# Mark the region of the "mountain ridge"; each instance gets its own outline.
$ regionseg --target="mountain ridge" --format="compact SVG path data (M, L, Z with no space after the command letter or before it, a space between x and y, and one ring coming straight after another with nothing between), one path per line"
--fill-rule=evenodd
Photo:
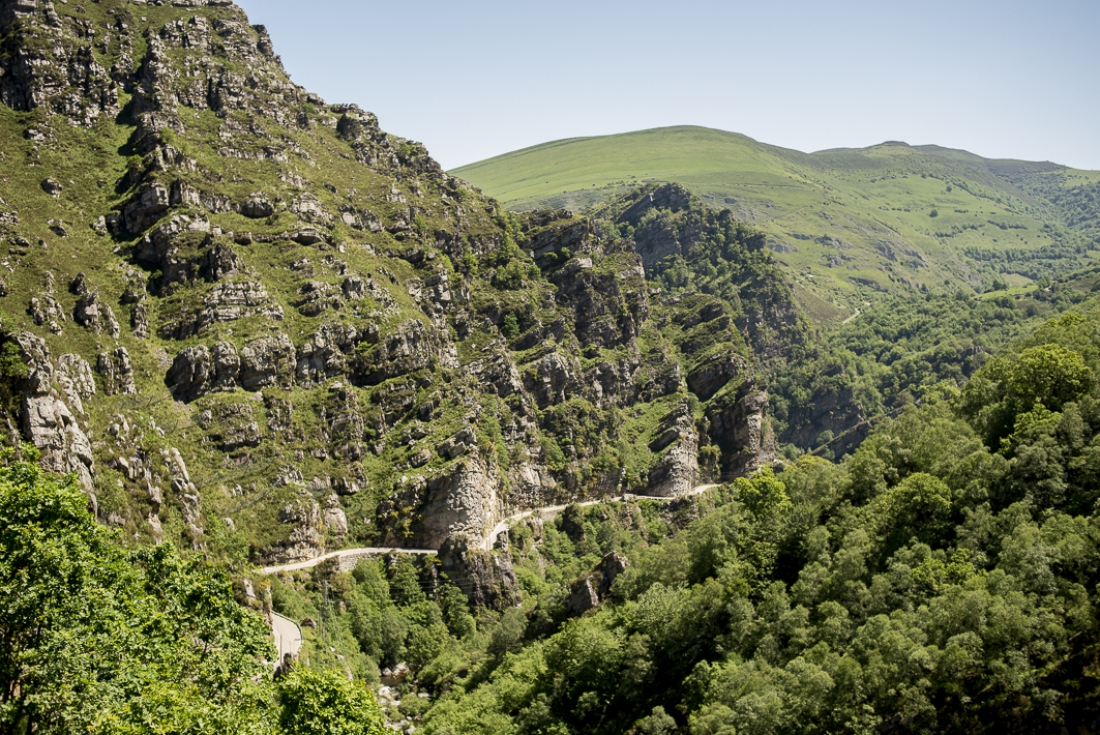
M860 149L844 148L805 153L761 143L741 134L697 126L672 126L615 135L574 138L534 146L454 169L458 174L517 211L536 206L565 206L581 212L619 194L638 181L676 181L702 197L713 207L731 206L739 216L766 231L780 259L796 271L799 283L827 300L851 307L880 291L902 292L940 287L944 282L981 291L1003 277L1020 286L1037 278L1038 268L1021 267L1022 260L1041 259L1047 272L1064 272L1087 265L1100 237L1091 200L1100 184L1100 173L1075 170L1055 163L983 158L969 152L932 145L913 146L895 140Z

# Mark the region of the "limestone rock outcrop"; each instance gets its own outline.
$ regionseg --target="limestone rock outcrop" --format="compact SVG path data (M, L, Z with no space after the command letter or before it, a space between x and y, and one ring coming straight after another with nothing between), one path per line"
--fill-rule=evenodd
M23 383L20 419L23 435L41 451L40 464L48 471L63 473L74 472L84 490L91 493L93 488L94 457L91 442L73 411L53 385L60 372L67 377L61 380L72 386L74 395L79 395L82 390L88 396L85 370L86 364L77 369L57 369L44 342L30 333L20 333L16 339L22 358L28 369L28 374ZM68 366L76 363L67 361Z
M521 593L516 575L510 559L506 554L487 552L480 548L478 539L461 533L446 537L440 545L438 554L441 570L451 582L463 589L472 604L499 610L518 605L521 600Z
M699 441L690 409L685 403L664 417L658 430L658 437L650 445L650 449L655 452L665 451L649 472L648 493L655 496L672 497L685 494L695 486L698 478L698 455Z

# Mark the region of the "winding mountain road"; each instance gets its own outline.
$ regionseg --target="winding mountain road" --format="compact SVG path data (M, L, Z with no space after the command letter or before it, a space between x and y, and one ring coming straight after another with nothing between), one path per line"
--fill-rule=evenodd
M280 614L271 612L271 626L278 655L277 663L282 664L288 655L293 659L297 658L302 646L303 638L301 629L297 622Z
M262 567L260 572L267 575L311 568L330 560L336 560L339 566L346 562L358 562L358 559L387 554L391 552L423 556L438 553L432 549L414 549L390 547L364 547L330 552L310 560L287 564ZM288 654L296 660L303 644L303 634L297 622L272 611L270 622L280 664ZM566 504L530 509L513 514L497 524L483 541L481 548L491 552L497 538L513 524L536 514L542 517L550 517L565 510L571 504ZM719 485L705 484L695 487L686 494L675 496L649 496L630 494L619 496L623 501L640 500L671 501L700 494ZM599 504L603 499L578 503L579 507L588 507Z
M437 553L435 549L414 549L391 547L364 547L330 552L309 560L280 565L267 566L260 569L261 573L267 575L300 570L311 568L330 560L335 560L339 563L345 560L351 561L372 556L380 556L392 552L422 556ZM481 548L486 551L491 551L497 538L513 524L537 514L542 517L550 517L565 510L570 504L565 504L531 509L516 513L504 519L493 528L481 544ZM718 486L717 484L705 484L696 486L690 491L682 495L672 496L652 496L625 494L616 497L626 500L642 500L671 501L701 493ZM587 507L599 504L604 500L595 500L576 503L581 507Z

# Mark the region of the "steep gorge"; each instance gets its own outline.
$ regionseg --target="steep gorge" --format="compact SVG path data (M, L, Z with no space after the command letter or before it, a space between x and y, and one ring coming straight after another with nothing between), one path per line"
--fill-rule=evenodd
M264 29L225 0L71 2L4 0L0 7L0 136L5 176L0 181L0 234L8 245L0 306L5 353L8 442L34 442L49 470L77 473L100 519L139 541L174 539L231 560L254 563L294 562L345 546L476 544L509 511L627 492L680 495L705 480L749 473L774 458L766 388L757 371L806 338L788 283L757 235L674 186L636 191L594 220L548 210L513 217L469 185L443 172L421 144L382 132L375 116L351 104L329 104L290 81ZM672 289L653 265L676 253L686 268L710 262L720 289Z

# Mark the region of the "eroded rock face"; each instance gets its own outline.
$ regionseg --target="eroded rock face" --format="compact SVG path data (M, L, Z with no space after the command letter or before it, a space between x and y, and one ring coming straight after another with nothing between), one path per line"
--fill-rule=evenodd
M252 281L223 281L214 286L204 300L202 308L173 321L165 323L159 331L162 338L182 340L201 335L217 324L235 321L252 316L263 316L272 321L282 321L284 316L282 307L274 303L262 284Z
M78 324L98 334L104 332L108 333L114 340L119 338L121 331L120 326L110 306L101 302L97 291L86 291L78 297L73 314L73 320Z
M349 356L359 343L365 341L378 341L378 329L376 325L365 324L362 331L350 325L326 323L310 338L298 347L295 369L298 379L304 383L319 382L329 378L345 374L348 370Z
M115 117L119 111L119 88L117 83L97 61L90 45L69 33L50 0L9 0L0 5L0 27L5 33L3 52L0 56L0 101L12 109L26 111L42 108L64 116L74 124L90 126L102 116ZM8 34L8 29L19 19L25 22L13 33Z
M269 386L276 385L288 387L292 384L295 364L295 350L287 334L279 333L278 335L259 338L250 342L241 350L239 380L241 387L249 391L256 391Z
M709 434L723 449L722 457L724 474L746 475L774 461L775 457L775 440L766 418L768 394L750 382L740 387L734 404L724 407L716 407L707 413L710 420Z
M658 437L650 447L654 451L661 451L669 447L649 472L649 494L664 497L671 497L685 494L693 489L698 480L698 437L689 407L685 404L664 417L659 428Z
M694 369L687 377L687 384L690 390L702 400L709 400L722 388L733 379L747 375L751 377L751 368L746 359L737 353L730 351L726 351L713 356Z
M262 192L253 193L239 208L240 214L246 217L257 219L268 217L275 213L275 206L267 196Z
M332 535L334 542L338 545L342 543L348 532L348 521L344 510L341 508L337 494L333 493L326 497L324 506L323 519L328 532Z
M423 519L416 532L416 537L430 548L441 544L446 537L460 532L478 538L483 537L501 517L501 500L498 493L498 477L486 467L480 459L472 457L467 460L456 463L451 472L428 483L428 497L422 513Z
M163 507L182 512L182 535L197 549L204 543L203 503L178 451L153 462L163 442L139 431L121 441L127 422L170 442L174 429L145 422L139 400L114 401L120 414L106 440L88 403L97 385L107 395L159 393L161 386L144 375L154 364L177 401L203 401L195 413L202 458L232 472L277 445L297 462L310 457L327 466L307 493L301 476L279 484L304 490L283 507L286 540L258 553L274 560L304 560L347 538L349 521L339 498L373 490L360 464L369 452L395 469L392 543L433 547L464 535L472 540L453 568L479 583L478 599L506 600L515 578L494 556L479 556L474 547L510 505L534 507L594 493L645 492L642 480L614 469L578 480L604 440L615 438L619 417L648 409L643 404L689 388L705 401L751 379L751 359L729 313L683 309L645 282L645 266L663 253L685 252L699 236L699 218L674 227L667 213L693 206L687 193L671 186L654 190L619 219L640 228L637 241L603 238L606 225L562 212L532 213L506 235L496 204L439 169L421 145L384 133L373 115L350 105L328 105L289 82L264 32L227 0L155 0L140 24L140 0L91 25L79 3L53 6L49 0L0 1L0 96L18 109L60 112L78 126L113 109L108 91L121 86L133 98L122 124L133 125L125 173L97 185L124 198L76 220L84 185L64 170L40 170L42 218L58 237L80 231L98 246L95 263L78 262L103 289L82 276L55 298L52 273L43 291L22 297L41 335L80 325L74 344L96 344L87 355L40 360L43 375L25 403L25 428L56 468L76 471L90 488L92 438L103 462L119 472L131 498L149 498L115 517L130 528L144 516L159 541ZM670 417L655 441L651 493L678 494L694 486L699 442L689 415ZM749 470L768 453L768 439L760 401L747 394L712 411L710 431ZM23 268L47 261L60 279L72 274L13 229L20 221L13 208L0 201L0 229ZM59 119L35 115L24 136L32 150L56 141ZM212 170L188 153L212 140L220 156L263 164ZM520 247L522 294L496 254L510 234ZM122 307L137 339L154 333L188 347L143 343L121 334L111 309ZM665 333L729 330L701 347L709 359ZM782 313L762 308L747 317L747 332L767 335ZM347 165L323 167L298 133L305 130ZM274 468L254 467L256 477L275 482ZM33 27L35 44L23 28L10 26L18 16ZM280 324L284 308L296 309L291 325ZM179 523L164 523L163 533L179 533ZM607 594L593 575L596 598ZM685 329L663 329L674 319Z
M29 333L21 333L16 339L23 359L30 372L24 381L20 419L22 434L41 451L40 465L48 471L62 473L74 472L86 492L92 493L94 461L91 442L70 408L53 386L58 372L52 362L48 348L42 340ZM86 364L75 371L67 368L65 372L77 395L81 389L85 378L83 368Z
M330 387L321 414L321 419L327 430L328 443L338 457L358 462L364 455L363 437L365 425L359 405L356 389L341 382L335 382Z
M596 607L609 598L613 582L627 567L629 563L627 557L618 552L612 551L605 555L589 575L573 583L570 587L566 604L571 614L579 616Z
M85 412L83 402L93 397L96 393L96 387L94 377L90 366L81 356L73 354L63 354L57 360L57 369L55 373L55 380L63 395L65 402L73 409L76 414L83 416Z
M53 334L61 334L63 330L61 324L67 321L63 307L54 297L47 293L37 297L31 297L28 312L36 326L46 326Z
M122 346L111 352L99 354L97 365L97 371L103 379L105 392L108 395L131 395L137 393L132 366L128 351Z
M210 392L217 391L229 391L235 389L240 372L240 360L232 343L217 343L212 348L202 345L186 348L178 353L165 379L173 395L179 400L190 402Z
M609 348L630 344L640 333L641 325L649 316L647 290L641 260L635 253L621 253L605 262L605 266L596 270L590 257L575 257L549 276L551 281L558 286L558 301L572 309L575 333L582 345Z
M452 582L465 591L471 603L500 610L517 605L521 602L521 593L516 575L510 559L506 554L487 552L481 549L478 542L479 538L457 533L443 540L439 547L438 555L442 570Z
M267 559L288 563L312 559L322 554L325 548L325 529L321 507L303 487L295 501L286 504L280 513L281 522L293 528L284 541L271 550Z
M577 362L556 352L545 356L536 364L533 373L527 373L527 387L541 408L561 403L578 391L580 387L576 377Z
M381 341L363 357L357 369L365 383L374 384L418 370L430 367L434 360L447 367L458 367L457 355L453 346L447 346L443 338L418 319L409 319L397 328L395 333Z

